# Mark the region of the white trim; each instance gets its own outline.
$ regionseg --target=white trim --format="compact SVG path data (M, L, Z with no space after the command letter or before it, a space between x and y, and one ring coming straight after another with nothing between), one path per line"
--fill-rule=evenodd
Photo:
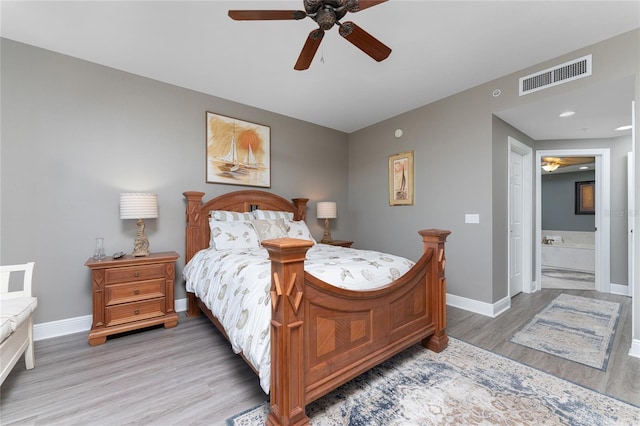
M77 317L60 320L37 324L34 324L33 328L34 334L34 341L37 341L81 332L85 332L91 329L92 319L92 315Z
M185 312L187 309L187 298L181 298L183 299L179 299L175 300L174 304L174 308L176 312Z
M483 302L447 293L446 298L446 305L454 307L493 318L498 316L510 308L510 298L506 297L493 304Z
M629 356L634 356L632 357L640 358L640 340L635 339L631 341L631 346L629 352Z
M542 242L541 227L541 170L539 166L543 157L549 156L554 157L579 156L594 156L596 160L596 208L595 225L598 230L596 234L596 290L607 293L611 292L610 285L610 185L610 149L566 149L564 150L541 150L536 152L536 236L535 241ZM535 244L536 250L536 276L541 277L541 244Z
M611 283L610 286L610 293L613 294L631 297L631 290L629 286L627 285L623 285Z
M34 341L43 340L75 333L86 332L91 329L92 321L92 315L88 315L60 320L37 324L33 325ZM181 312L186 311L187 303L187 298L175 300L175 308L176 312Z
M533 262L532 249L533 229L532 222L532 214L533 210L532 201L532 185L533 181L532 164L533 149L527 145L510 136L509 135L508 168L507 187L508 223L510 223L511 211L510 191L511 181L511 152L513 151L521 155L523 160L522 169L523 198L522 213L522 225L523 229L522 236L523 241L522 254L522 271L523 293L531 293L537 290L533 282L532 271ZM510 269L511 261L510 257L511 253L509 232L509 228L507 231L507 250L508 258L507 265L508 269L507 278L507 293L511 298L510 282L511 274Z

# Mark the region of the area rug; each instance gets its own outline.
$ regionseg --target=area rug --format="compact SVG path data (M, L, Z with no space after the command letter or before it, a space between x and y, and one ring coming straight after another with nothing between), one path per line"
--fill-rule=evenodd
M614 339L621 308L620 303L576 296L565 294L561 294L516 333L509 341L576 362L605 371L607 366L610 350Z
M450 337L449 347L439 354L415 345L307 406L307 413L313 426L345 425L356 426L387 425L543 425L640 425L640 408L620 401ZM263 425L269 409L268 402L226 420L228 426L254 426Z

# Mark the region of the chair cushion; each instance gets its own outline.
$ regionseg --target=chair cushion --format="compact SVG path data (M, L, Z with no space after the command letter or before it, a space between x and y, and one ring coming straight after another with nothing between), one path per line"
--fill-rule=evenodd
M12 329L10 320L7 318L0 318L0 342L2 341L12 333Z
M18 298L0 299L0 318L9 320L11 325L11 330L15 331L22 323L26 321L37 306L37 297L20 297Z

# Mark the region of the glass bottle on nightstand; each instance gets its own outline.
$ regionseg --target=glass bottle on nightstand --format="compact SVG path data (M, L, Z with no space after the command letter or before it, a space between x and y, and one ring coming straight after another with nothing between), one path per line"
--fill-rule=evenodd
M94 252L93 257L94 260L101 260L105 259L106 255L105 256L104 239L103 237L97 237L96 239Z

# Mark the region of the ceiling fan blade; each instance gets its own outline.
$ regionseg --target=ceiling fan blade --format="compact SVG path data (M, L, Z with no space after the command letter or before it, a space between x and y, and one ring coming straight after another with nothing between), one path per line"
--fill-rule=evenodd
M360 11L387 1L387 0L351 0L347 2L347 10L352 13Z
M390 54L392 50L387 46L358 26L352 22L347 22L340 24L339 34L355 46L374 59L379 62L387 58Z
M308 69L315 55L324 35L324 31L321 29L316 29L310 32L297 61L294 67L295 70L303 70Z
M304 11L294 10L228 10L228 16L235 20L297 20L304 19L307 15Z

